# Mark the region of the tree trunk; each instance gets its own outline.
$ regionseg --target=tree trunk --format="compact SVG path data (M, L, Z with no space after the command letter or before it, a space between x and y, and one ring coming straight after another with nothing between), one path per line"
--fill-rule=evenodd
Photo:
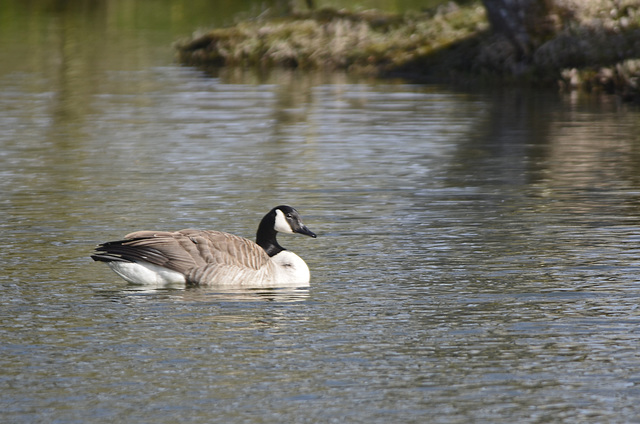
M487 12L488 19L494 32L506 36L515 47L521 60L527 60L531 55L534 49L555 32L552 15L553 0L482 0Z

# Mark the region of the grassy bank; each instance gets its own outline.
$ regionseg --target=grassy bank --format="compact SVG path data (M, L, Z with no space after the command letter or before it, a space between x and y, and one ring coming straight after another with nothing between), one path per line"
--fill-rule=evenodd
M356 12L326 9L283 17L260 19L241 22L232 27L215 29L179 44L178 49L180 60L187 64L203 66L277 66L330 69L346 69L360 73L379 74L402 66L417 57L426 56L458 40L470 37L487 28L483 7L457 7L441 8L430 13L416 13L401 15L394 15L373 11Z
M427 81L470 82L508 82L542 85L558 85L565 89L601 90L620 94L628 100L640 99L640 12L632 0L594 0L556 0L558 5L556 20L557 29L553 36L539 42L527 57L522 57L505 37L491 34L483 6L479 2L459 6L453 2L429 11L395 15L372 11L357 12L325 9L282 17L266 17L240 22L231 27L214 29L177 44L178 57L182 63L204 67L233 66L266 68L276 66L309 69L344 69L356 73L380 76L398 76Z

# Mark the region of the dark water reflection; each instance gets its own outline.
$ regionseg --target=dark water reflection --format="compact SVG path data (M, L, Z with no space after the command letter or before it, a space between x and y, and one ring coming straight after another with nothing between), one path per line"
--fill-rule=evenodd
M536 422L632 422L636 420L640 361L637 353L640 189L639 121L637 109L616 104L615 99L563 98L547 93L463 93L399 83L353 80L343 75L304 75L279 71L267 76L237 71L214 76L152 60L137 67L121 58L128 66L98 66L93 84L71 82L72 96L41 67L17 68L0 75L0 233L2 237L0 285L0 414L5 422ZM281 236L281 242L304 257L312 270L311 288L302 290L145 290L127 285L87 256L96 243L142 228L213 228L251 237L263 212L280 202L296 205L319 239Z

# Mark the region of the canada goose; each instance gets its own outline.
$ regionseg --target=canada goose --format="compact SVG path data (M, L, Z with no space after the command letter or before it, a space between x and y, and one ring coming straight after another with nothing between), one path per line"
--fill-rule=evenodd
M308 266L298 255L281 247L276 240L277 233L299 233L315 238L315 234L304 225L297 211L291 207L282 205L274 208L262 218L258 228L256 242L224 232L187 229L175 232L138 231L126 235L124 240L103 243L98 246L95 253L91 256L93 260L107 263L113 271L128 282L136 284L168 285L173 284L257 287L300 287L309 285L310 275Z

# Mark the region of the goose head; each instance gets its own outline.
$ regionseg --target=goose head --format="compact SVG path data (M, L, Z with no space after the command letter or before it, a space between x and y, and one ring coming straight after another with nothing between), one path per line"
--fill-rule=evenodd
M256 243L262 247L266 251L269 256L273 256L284 250L277 242L276 238L277 232L292 234L296 233L306 235L316 239L317 236L303 224L302 220L298 212L294 208L285 205L281 205L274 208L264 216L258 228L256 239Z
M311 231L304 225L298 212L292 207L282 205L275 208L270 212L275 214L273 229L277 232L288 233L290 234L297 233L316 238L316 234Z

